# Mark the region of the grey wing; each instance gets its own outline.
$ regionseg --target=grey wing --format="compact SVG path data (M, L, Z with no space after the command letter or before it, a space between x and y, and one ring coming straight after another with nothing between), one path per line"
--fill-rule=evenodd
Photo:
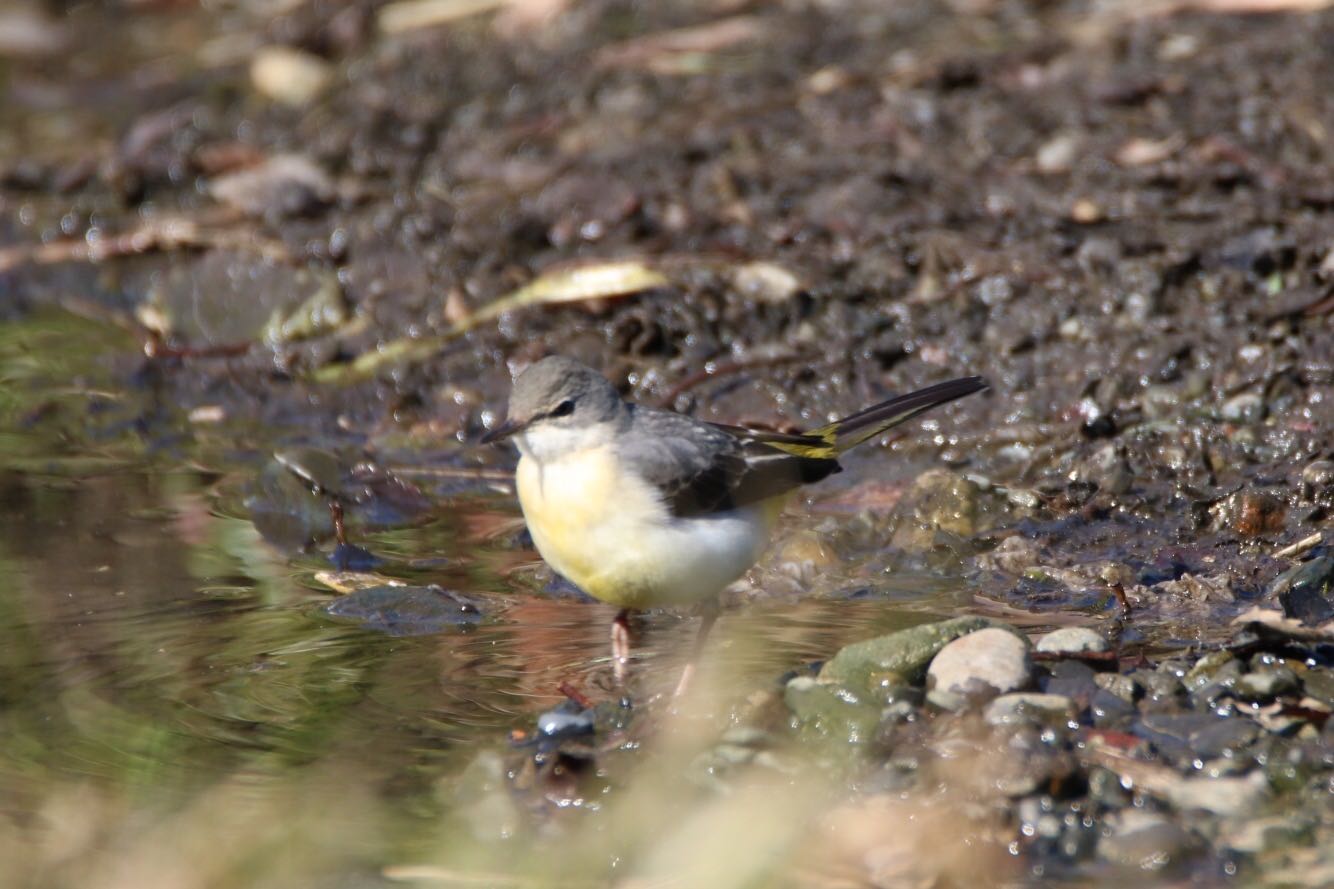
M732 430L673 413L635 407L632 433L624 436L621 457L657 489L672 514L679 517L706 515L756 503L828 475L839 470L836 460L796 456L758 442L741 438Z

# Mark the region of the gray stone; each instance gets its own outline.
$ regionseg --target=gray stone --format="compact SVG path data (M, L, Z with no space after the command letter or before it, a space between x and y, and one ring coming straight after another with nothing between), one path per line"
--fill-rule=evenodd
M1260 734L1260 728L1251 720L1238 716L1218 719L1195 730L1189 735L1189 743L1196 754L1207 757L1224 756L1235 751L1243 750L1252 744Z
M847 645L825 664L820 673L820 680L842 683L852 688L867 690L883 678L918 681L933 658L945 645L963 635L987 627L998 626L995 622L979 617L964 617L912 627L879 637Z
M1110 650L1110 645L1102 635L1093 630L1083 627L1065 627L1053 631L1041 637L1036 644L1036 650L1040 652L1064 655L1071 655L1106 652Z
M1126 728L1137 712L1134 704L1100 687L1090 700L1089 705L1094 724L1099 728Z
M1093 669L1081 661L1069 659L1064 659L1051 664L1049 668L1049 675L1043 685L1042 690L1048 693L1062 695L1074 699L1080 707L1086 706L1099 689L1095 681L1097 675Z
M948 709L957 709L971 697L1022 690L1030 682L1032 673L1031 661L1026 640L1011 631L990 627L965 635L945 645L931 662L928 671L929 700Z
M989 703L984 712L984 720L991 725L1007 725L1030 724L1066 726L1075 720L1077 713L1076 702L1062 695L1019 692L1002 695Z

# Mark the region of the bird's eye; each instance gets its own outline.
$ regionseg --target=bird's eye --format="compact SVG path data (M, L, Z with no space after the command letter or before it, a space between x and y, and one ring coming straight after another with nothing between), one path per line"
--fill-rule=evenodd
M551 411L550 416L555 417L561 417L569 415L573 412L575 406L573 400L564 400Z

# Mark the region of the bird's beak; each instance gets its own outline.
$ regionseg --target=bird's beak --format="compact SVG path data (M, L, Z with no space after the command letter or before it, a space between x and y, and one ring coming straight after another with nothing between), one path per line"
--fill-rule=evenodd
M521 431L527 427L528 422L520 422L507 418L503 423L487 432L480 440L482 444L491 444L504 440Z

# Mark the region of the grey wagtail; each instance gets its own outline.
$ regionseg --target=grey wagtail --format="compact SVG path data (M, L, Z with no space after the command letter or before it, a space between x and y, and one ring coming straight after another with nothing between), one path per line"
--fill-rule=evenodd
M955 379L885 401L840 420L801 434L784 434L709 423L683 415L626 402L606 378L574 360L557 356L536 361L514 381L506 420L483 437L483 444L512 437L522 455L515 474L519 502L537 550L553 569L592 596L621 608L612 628L613 663L618 681L623 679L629 652L628 610L709 603L696 642L696 656L716 616L716 595L758 561L789 493L840 470L838 455L927 410L988 387L980 376ZM684 690L695 662L692 656L677 692Z

